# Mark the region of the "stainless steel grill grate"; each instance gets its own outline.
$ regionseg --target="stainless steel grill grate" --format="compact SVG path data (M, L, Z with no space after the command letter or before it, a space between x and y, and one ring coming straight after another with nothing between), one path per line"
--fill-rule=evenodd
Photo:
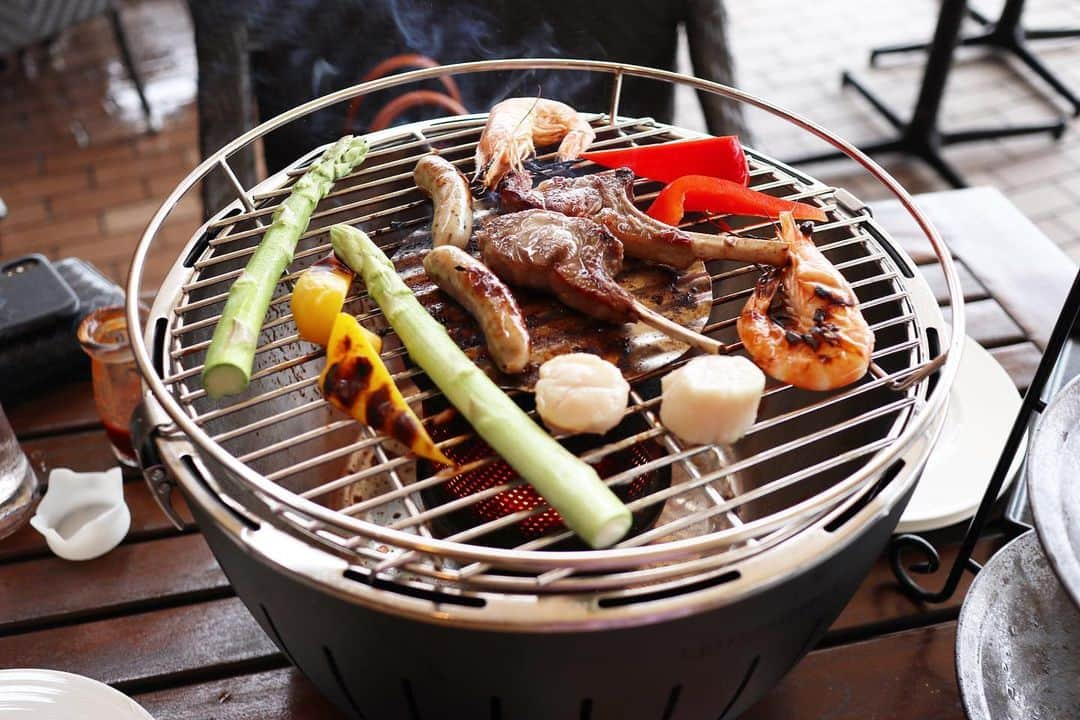
M508 549L492 545L497 533L544 511L544 506L454 528L449 520L521 482L504 483L456 500L439 493L449 477L425 472L391 440L376 435L328 407L314 388L324 353L298 338L287 303L293 279L329 249L326 229L343 221L362 227L389 255L425 233L431 205L412 184L412 167L418 157L434 148L468 174L485 117L478 115L394 128L371 136L372 149L362 168L340 182L318 208L287 273L280 281L263 331L249 393L217 404L206 398L198 379L205 351L229 287L259 240L264 222L319 148L242 196L193 238L189 266L177 265L159 296L147 338L158 344L153 361L141 346L140 360L159 363L149 381L175 422L167 429L191 437L219 492L233 499L237 508L300 535L347 560L358 576L390 578L404 584L527 593L663 587L663 581L715 576L735 562L784 543L811 524L854 504L873 489L883 466L927 410L928 371L941 365L935 327L909 268L855 200L749 149L752 188L825 208L829 222L817 225L816 242L853 285L876 336L873 372L857 384L832 393L810 393L773 382L767 387L759 418L745 439L732 447L686 447L658 424L658 374L635 381L626 415L633 432L581 454L593 464L641 443L660 449L655 459L611 473L604 481L618 488L651 471L670 472L672 482L628 503L635 512L660 511L654 523L609 551L555 550L571 533L556 530ZM409 359L358 281L345 306L373 330L385 333L383 357L418 414L437 408L441 395ZM740 351L734 322L756 278L756 268L718 262L707 265L714 298L705 332ZM610 113L592 116L598 147L618 147L692 136L690 132L642 118L618 117L619 73ZM721 223L742 234L771 234L771 223L740 217L695 217L683 226L704 231ZM661 186L642 180L635 184L640 206L648 203ZM132 284L156 229L153 222L136 259ZM472 436L464 432L440 441L442 447L458 446ZM466 466L473 469L495 461L489 456ZM588 173L602 170L582 161L577 168ZM224 153L216 162L228 171Z

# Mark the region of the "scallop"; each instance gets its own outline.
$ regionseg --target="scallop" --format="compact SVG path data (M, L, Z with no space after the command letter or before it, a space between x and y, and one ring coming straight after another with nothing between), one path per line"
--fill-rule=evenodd
M661 379L662 392L660 418L663 425L680 439L691 444L730 444L741 438L754 423L765 384L765 374L747 358L739 356L699 356Z
M535 385L536 408L545 425L553 432L573 434L589 433L604 434L620 423L628 403L629 385L615 365L595 355L584 353L570 353L547 360L539 369L539 379Z

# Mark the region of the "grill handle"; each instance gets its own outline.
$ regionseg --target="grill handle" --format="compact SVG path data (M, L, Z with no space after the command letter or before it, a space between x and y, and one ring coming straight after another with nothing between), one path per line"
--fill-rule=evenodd
M168 423L159 421L153 415L162 413L159 408L156 414L150 404L154 402L145 396L134 411L130 423L132 441L143 476L158 506L177 530L183 530L186 524L172 504L172 494L177 484L168 471L158 452L157 442L162 430Z

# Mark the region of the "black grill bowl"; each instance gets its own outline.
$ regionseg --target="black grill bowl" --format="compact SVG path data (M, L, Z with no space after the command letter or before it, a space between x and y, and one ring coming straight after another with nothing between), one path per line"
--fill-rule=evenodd
M567 717L594 720L710 720L735 718L763 696L820 638L836 618L882 550L909 498L913 482L892 480L869 505L815 530L843 537L831 550L772 583L753 579L768 558L758 557L710 581L682 590L679 601L696 600L715 606L684 616L649 622L652 608L658 617L668 612L671 597L652 597L633 604L642 612L633 624L575 631L525 632L472 629L447 618L483 612L479 608L400 595L402 601L429 614L426 621L374 609L365 603L373 594L401 592L388 584L373 588L361 579L344 578L345 588L316 587L296 571L326 560L301 541L262 524L256 531L220 502L204 480L180 477L194 514L210 546L240 598L277 646L347 717L371 720L562 720ZM731 602L715 601L738 590L744 584L747 594ZM261 545L274 548L268 555L253 549ZM251 542L261 534L268 542Z

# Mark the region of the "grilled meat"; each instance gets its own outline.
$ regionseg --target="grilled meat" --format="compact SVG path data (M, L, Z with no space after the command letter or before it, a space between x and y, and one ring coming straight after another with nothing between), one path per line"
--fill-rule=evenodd
M445 292L464 306L477 321L484 334L489 353L502 372L512 374L521 373L528 363L530 355L530 339L524 318L517 302L504 283L488 268L465 251L451 245L436 248L425 255L423 264L427 275Z
M511 284L551 292L565 304L593 317L616 323L630 322L636 319L635 300L612 279L622 269L623 245L602 226L586 218L569 216L553 211L533 209L494 217L483 223L475 235L485 263L499 276Z
M614 323L643 322L678 340L713 355L725 348L721 343L687 328L646 307L614 281L623 266L623 244L601 225L587 218L569 216L551 211L533 209L496 217L484 223L476 234L486 264L498 275L509 283L552 293L565 304L587 315Z
M439 155L424 155L415 165L413 175L418 187L432 198L434 207L432 226L432 240L435 247L449 244L463 249L467 246L472 232L473 210L473 201L468 181L454 165Z
M532 189L530 176L524 172L515 172L508 176L500 187L500 200L504 209L512 212L528 208L539 208L577 217L588 217L601 224L624 244L626 255L678 268L685 268L698 258L732 260L781 266L787 262L787 245L780 241L741 237L727 233L712 235L684 231L657 221L639 210L633 203L633 172L626 167L614 171L572 178L558 177L547 180Z

